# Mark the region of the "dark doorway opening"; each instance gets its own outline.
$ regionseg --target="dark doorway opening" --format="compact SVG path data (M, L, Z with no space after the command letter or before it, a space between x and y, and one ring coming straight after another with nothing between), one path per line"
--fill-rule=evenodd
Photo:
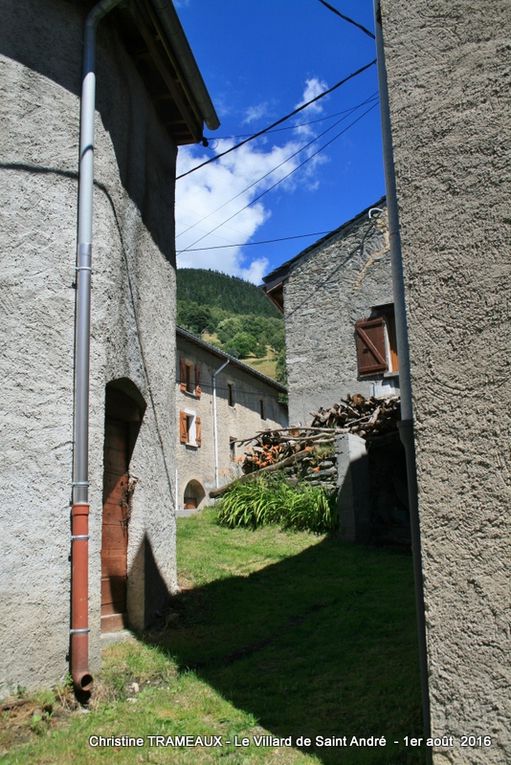
M138 435L145 407L143 399L135 385L126 379L110 382L106 387L103 488L102 536L101 555L101 629L104 633L121 629L128 624L127 601L127 560L131 499L133 488L129 473L130 460Z

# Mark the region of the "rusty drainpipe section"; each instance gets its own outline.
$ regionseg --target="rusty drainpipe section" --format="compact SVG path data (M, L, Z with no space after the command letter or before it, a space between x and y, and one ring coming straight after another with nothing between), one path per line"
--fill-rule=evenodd
M95 55L96 29L99 22L121 0L102 0L92 8L85 20L80 121L79 187L78 194L78 234L76 266L75 337L74 362L74 410L73 429L74 437L71 524L71 609L70 632L70 670L76 695L89 696L92 689L93 679L89 669L88 649L89 645L88 595L89 485L88 466L90 323L92 230L94 163L95 71Z

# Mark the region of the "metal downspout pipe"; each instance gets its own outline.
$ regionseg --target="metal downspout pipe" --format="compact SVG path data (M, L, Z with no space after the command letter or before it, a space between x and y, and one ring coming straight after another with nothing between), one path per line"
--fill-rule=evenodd
M80 122L79 177L78 204L78 225L76 267L75 334L74 363L74 407L73 430L74 438L72 488L71 527L71 608L70 631L70 669L75 689L79 694L90 694L93 682L89 669L88 653L89 641L88 598L89 480L88 467L90 322L92 242L94 159L95 77L95 57L96 29L99 22L121 0L102 0L92 8L85 20Z
M230 362L230 360L226 360L212 375L213 401L213 419L214 441L214 466L215 488L219 488L219 470L218 447L218 436L217 413L216 390L216 377Z
M374 0L377 61L381 115L384 166L389 228L390 247L396 331L399 359L399 378L401 397L401 420L399 424L400 437L405 449L415 589L415 595L422 701L422 713L425 738L429 738L431 729L426 634L424 608L424 595L416 465L408 336L403 269L393 153L387 77L384 51L381 19L380 0Z

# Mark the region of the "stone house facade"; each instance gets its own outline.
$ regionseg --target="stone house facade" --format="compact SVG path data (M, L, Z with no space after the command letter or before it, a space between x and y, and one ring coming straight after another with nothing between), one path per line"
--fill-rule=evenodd
M452 735L457 743L452 747L434 746L434 765L500 765L511 760L509 688L509 565L511 466L508 437L511 429L510 343L511 269L510 246L511 163L510 78L511 7L508 0L495 0L489 5L472 0L460 2L437 1L426 5L418 0L381 0L378 17L386 70L392 145L408 330L425 609L427 661L432 736ZM470 733L474 746L459 746L460 737ZM491 747L478 737L491 736Z
M349 394L358 392L364 395L390 395L399 392L398 362L395 341L391 273L385 199L383 198L264 277L265 291L285 315L286 359L288 382L290 423L304 425L311 423L311 413L321 406L330 406Z
M176 584L175 535L175 390L168 373L175 365L175 261L173 208L177 146L200 140L205 120L212 129L219 123L174 8L159 2L126 3L110 12L98 26L96 53L96 105L89 426L89 652L91 673L100 665L100 632L128 624L140 629L149 623ZM73 454L73 368L78 158L84 19L94 3L59 0L23 0L3 4L0 32L0 93L3 115L0 149L1 267L0 306L4 350L0 357L2 442L0 472L0 525L2 537L0 643L0 696L22 685L28 689L52 684L66 675L70 635L70 503Z
M312 419L311 413L322 407L328 408L348 395L387 396L399 394L399 360L397 350L386 200L382 198L337 229L303 251L264 278L266 293L284 313L290 425L309 425ZM340 480L339 507L341 536L349 541L364 542L409 544L410 533L404 454L397 431L384 437L365 440L353 435L347 436L340 445L338 463Z
M282 385L183 329L177 327L176 383L177 481L177 506L180 511L190 511L207 505L209 491L230 481L240 474L240 462L244 449L242 445L236 444L237 440L249 438L262 430L287 426L287 407L278 400L287 390Z

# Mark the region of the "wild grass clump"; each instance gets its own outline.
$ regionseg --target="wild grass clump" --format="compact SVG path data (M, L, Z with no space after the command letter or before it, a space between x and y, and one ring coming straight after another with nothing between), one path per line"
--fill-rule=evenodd
M311 486L304 482L291 486L281 477L267 476L236 484L227 491L219 503L217 521L221 525L231 528L242 527L255 529L267 525L278 525L285 530L309 531L320 534L334 530L337 525L337 519L334 496L328 494L320 487Z

